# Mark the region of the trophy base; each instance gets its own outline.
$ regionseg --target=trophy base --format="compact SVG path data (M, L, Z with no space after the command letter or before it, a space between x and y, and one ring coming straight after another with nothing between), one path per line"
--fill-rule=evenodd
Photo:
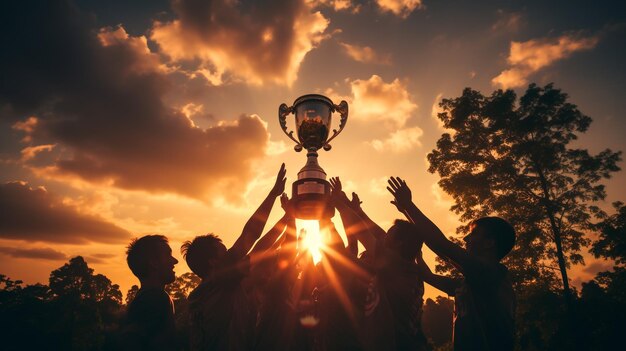
M317 178L304 178L294 182L292 186L292 196L295 202L295 210L297 218L307 220L318 220L322 218L330 218L334 216L334 208L330 203L330 184L325 180Z

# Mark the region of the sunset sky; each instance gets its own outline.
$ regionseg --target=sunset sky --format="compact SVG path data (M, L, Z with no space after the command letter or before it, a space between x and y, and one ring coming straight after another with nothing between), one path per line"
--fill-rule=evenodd
M436 116L440 99L458 97L466 86L488 94L499 88L512 88L521 95L531 81L543 86L553 81L594 123L575 145L597 153L605 148L626 151L626 70L626 4L622 1L517 1L381 0L167 1L53 0L2 2L0 16L0 273L30 283L47 282L50 271L77 255L83 255L90 266L119 285L124 293L137 281L125 263L125 247L132 237L158 232L167 236L179 262L176 274L190 271L178 253L182 242L200 234L217 233L229 247L271 187L281 163L287 163L288 190L306 159L282 132L277 119L278 106L307 93L325 94L336 103L346 99L350 108L348 124L329 152L320 151L319 162L330 176L341 176L345 190L358 192L367 213L386 230L399 215L391 204L385 181L391 174L405 178L413 190L414 201L446 234L453 235L459 218L449 210L451 199L437 186L438 176L428 173L426 156L444 131ZM572 280L576 286L612 264L594 259L584 250L587 265L572 267ZM609 211L611 201L626 200L626 175L623 170L606 183L608 198L599 205ZM268 227L283 214L277 200ZM425 250L427 262L434 266L434 254ZM440 293L428 287L428 298ZM293 116L287 125L294 130Z

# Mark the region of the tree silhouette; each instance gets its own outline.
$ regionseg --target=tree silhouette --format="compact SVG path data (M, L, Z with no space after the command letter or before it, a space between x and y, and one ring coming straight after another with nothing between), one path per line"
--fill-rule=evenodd
M51 272L48 286L43 284L25 285L19 280L14 281L4 275L0 275L0 337L3 341L2 350L40 349L69 350L97 350L106 349L105 338L118 324L121 314L121 294L119 287L102 274L94 274L82 257L78 256L73 258L61 267Z
M50 289L54 296L52 305L57 323L51 326L51 333L61 348L89 350L101 348L104 344L107 330L115 326L119 319L122 295L117 284L112 284L108 278L101 274L95 275L80 255L71 259L61 267L51 272L49 282Z
M605 187L599 182L619 170L620 153L607 149L594 156L584 149L573 148L570 143L587 130L592 119L581 113L576 106L567 101L568 96L550 84L542 88L531 84L519 100L512 90L497 90L490 96L484 96L479 92L466 87L461 97L443 100L440 105L443 110L438 116L452 132L443 134L437 143L437 147L427 156L430 163L429 171L441 175L439 185L455 199L455 205L450 209L460 214L463 222L487 215L497 215L507 219L515 226L518 236L516 248L505 262L511 269L517 284L535 284L539 281L555 281L555 271L560 273L565 300L571 300L567 269L570 263L584 263L580 250L591 243L585 232L593 229L593 220L605 214L593 203L606 197ZM557 268L545 264L556 261ZM459 232L465 231L467 227L460 227Z
M132 302L136 296L137 293L139 289L140 288L136 285L132 285L130 289L127 292L126 298L125 301L126 305L130 304L130 302Z
M196 287L200 284L201 280L198 276L191 272L187 272L177 277L174 282L166 286L166 292L171 296L173 300L182 300L186 299L190 292Z
M435 348L439 348L445 346L451 349L452 332L453 324L454 301L442 296L438 296L435 300L427 299L423 307L422 323L424 334L428 337L429 341Z
M591 251L596 257L602 257L614 260L616 264L626 265L626 206L621 202L615 202L613 205L616 211L617 212L600 223L599 224L600 232L598 240L593 245Z

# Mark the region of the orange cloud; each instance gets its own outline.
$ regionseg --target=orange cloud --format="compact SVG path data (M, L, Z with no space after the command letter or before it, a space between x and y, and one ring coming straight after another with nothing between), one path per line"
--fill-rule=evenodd
M387 125L396 128L404 126L406 122L417 108L417 104L413 102L407 90L406 85L397 78L390 83L385 83L381 77L377 75L373 75L367 80L355 80L350 82L352 97L352 104L351 109L355 112L352 114L357 119L368 121L381 121Z
M26 120L14 123L12 126L12 129L20 131L26 135L22 138L22 142L28 143L32 141L32 137L31 135L36 127L39 120L34 116L29 116Z
M326 6L331 8L336 11L348 11L352 13L358 13L361 8L361 4L356 4L351 0L316 0L311 2L318 4Z
M339 43L343 48L345 53L351 58L356 61L366 63L384 64L387 65L391 64L391 56L388 54L380 54L376 52L370 47L366 46L362 46L352 45L345 43Z
M510 51L507 61L511 67L505 70L492 79L492 85L504 88L513 88L523 86L528 83L528 77L541 69L550 65L556 61L567 58L573 53L579 51L593 49L599 41L599 37L592 37L582 38L576 35L564 35L558 38L549 38L535 39L524 42L511 42Z
M90 242L115 243L126 242L130 237L130 233L119 227L96 216L82 214L74 207L64 204L60 199L41 187L37 188L31 188L24 182L8 182L0 186L0 237L6 239L76 244L82 244ZM50 253L18 251L11 251L15 255L49 255ZM5 250L5 254L12 254Z
M56 146L54 145L49 144L45 144L43 145L33 146L27 147L21 150L22 158L21 156L21 161L26 162L33 160L39 153L52 151L51 150Z
M154 193L174 193L205 200L211 192L230 198L236 198L236 189L253 177L252 162L265 156L269 138L266 123L257 116L242 116L234 121L218 123L203 129L196 126L191 118L176 108L165 105L165 97L173 89L167 68L160 63L158 55L149 50L145 36L131 37L121 26L96 30L88 26L89 22L76 9L52 1L41 8L43 21L35 21L15 36L29 38L21 43L25 48L8 57L2 55L0 68L6 85L13 87L2 99L23 116L35 116L13 124L13 128L25 133L27 145L19 159L40 174L56 177L74 177L94 183L111 184L119 188L148 191ZM47 59L35 61L21 57L22 54ZM187 111L193 115L194 111L189 105ZM229 184L220 188L217 184Z
M407 18L415 9L419 9L423 7L421 0L376 0L376 2L382 12L390 12L397 16L403 18Z
M371 143L372 147L376 150L380 152L384 151L399 152L407 151L415 147L421 146L420 138L423 134L423 130L418 127L401 129L390 134L386 139L382 140L375 139Z
M269 82L290 86L296 79L300 65L307 53L316 47L328 36L324 33L330 22L318 11L314 11L310 2L302 0L278 0L249 4L244 6L238 2L223 0L204 2L181 0L175 0L172 7L178 18L170 22L155 22L149 37L158 44L162 52L170 57L173 61L199 60L203 63L196 70L213 84L222 84L225 73L253 84Z

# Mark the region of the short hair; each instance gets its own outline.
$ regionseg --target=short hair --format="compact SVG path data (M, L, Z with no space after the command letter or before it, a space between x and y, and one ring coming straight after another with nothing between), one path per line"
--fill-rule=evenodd
M516 238L516 234L512 225L507 221L499 217L483 217L473 221L470 225L483 228L487 236L495 242L497 251L498 259L501 260L510 252L515 244Z
M417 229L415 225L403 219L395 219L393 226L389 229L388 233L395 228L393 233L394 239L403 244L399 249L400 256L411 260L416 258L420 253L423 242L420 236L416 233Z
M181 252L192 272L201 277L203 277L210 273L212 267L210 266L209 259L218 255L218 244L222 244L222 240L217 236L213 234L208 234L206 235L196 236L193 240L184 242L181 247Z
M168 245L168 240L164 235L153 234L133 239L127 247L127 262L129 267L134 275L141 279L147 276L149 269L149 259L154 256L158 249L159 245Z

